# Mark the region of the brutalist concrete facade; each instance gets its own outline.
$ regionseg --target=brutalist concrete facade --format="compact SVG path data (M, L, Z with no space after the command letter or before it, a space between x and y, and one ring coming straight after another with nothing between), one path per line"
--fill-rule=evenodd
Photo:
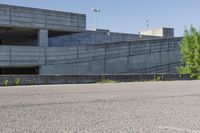
M145 40L126 42L109 43L98 45L99 44L93 45L82 45L70 47L57 47L47 48L47 64L42 65L40 72L42 74L120 74L127 73L132 74L137 73L176 73L176 67L181 65L181 56L179 48L179 44L182 38L169 38L167 39Z
M68 46L85 45L91 45L107 43L111 43L127 41L143 40L152 39L156 39L161 38L163 37L155 36L141 35L135 34L121 33L111 32L108 30L96 29L98 30L87 30L83 32L76 34L68 35L53 37L49 39L49 46Z
M0 5L0 28L1 44L4 45L10 44L15 45L17 44L22 45L23 42L25 46L26 45L29 44L35 41L35 45L42 46L48 46L48 38L54 36L70 34L74 33L78 33L84 31L86 26L86 16L82 14L69 13L63 12L54 11L38 9L23 7L4 5Z
M174 37L174 29L172 28L158 28L156 29L147 29L143 31L140 32L140 35L144 35L155 36L159 37L158 36L166 38Z
M15 72L21 68L36 68L38 69L36 74L46 75L50 74L57 75L55 74L63 75L72 74L76 75L83 74L111 74L134 73L176 73L176 66L180 65L181 58L179 50L179 44L182 38L166 38L133 34L114 33L107 30L102 30L90 31L86 30L86 16L82 14L79 14L38 9L5 5L0 5L0 74L8 74L12 74L12 68L15 69Z

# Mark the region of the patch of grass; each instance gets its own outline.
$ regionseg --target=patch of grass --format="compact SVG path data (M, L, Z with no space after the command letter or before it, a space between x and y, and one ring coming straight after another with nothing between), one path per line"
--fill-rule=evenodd
M22 79L18 78L16 79L15 80L15 85L17 86L21 84L21 80Z
M8 80L4 80L3 82L3 86L8 86L9 81Z
M157 76L155 80L157 81L161 81L161 77L159 76Z
M119 81L112 80L106 79L102 79L97 83L119 83Z

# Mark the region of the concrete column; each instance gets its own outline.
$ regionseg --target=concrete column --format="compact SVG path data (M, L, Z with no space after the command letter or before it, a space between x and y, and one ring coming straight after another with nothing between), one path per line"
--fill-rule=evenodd
M44 29L40 29L39 31L38 29L38 46L43 47L48 47L48 30Z

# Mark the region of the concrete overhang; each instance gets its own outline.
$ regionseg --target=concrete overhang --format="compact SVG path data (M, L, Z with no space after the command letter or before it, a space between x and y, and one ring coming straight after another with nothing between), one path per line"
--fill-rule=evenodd
M80 32L85 31L86 27L86 16L83 14L72 13L56 11L41 9L32 8L7 5L0 4L0 35L15 35L13 34L18 33L18 35L34 36L37 34L37 30L41 29L45 29L49 30L49 36L53 36L76 33Z
M1 27L0 25L0 39L2 38L6 39L10 39L25 38L33 39L37 38L38 34L38 30L36 29L25 28L13 27ZM62 31L50 30L49 33L49 37L61 36L62 35L72 34L75 32L68 32Z

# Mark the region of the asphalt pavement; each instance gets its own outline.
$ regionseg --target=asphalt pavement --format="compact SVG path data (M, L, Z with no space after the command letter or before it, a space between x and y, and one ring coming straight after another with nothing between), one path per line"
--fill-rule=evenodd
M33 86L11 87L0 87L0 133L200 133L200 81L175 81L173 82L152 82L130 83L98 84L72 85Z

